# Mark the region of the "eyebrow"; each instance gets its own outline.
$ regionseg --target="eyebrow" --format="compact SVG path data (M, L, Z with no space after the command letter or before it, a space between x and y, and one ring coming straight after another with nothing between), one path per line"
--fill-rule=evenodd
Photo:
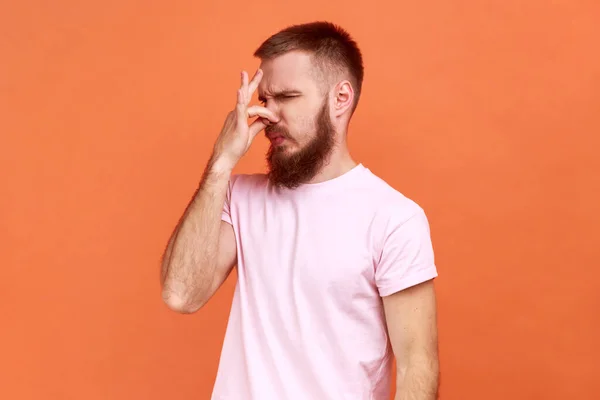
M294 95L300 95L301 93L300 91L293 89L282 89L284 90L274 91L270 92L270 96L273 97L287 96ZM259 101L264 101L265 99L265 95L260 93L258 97Z

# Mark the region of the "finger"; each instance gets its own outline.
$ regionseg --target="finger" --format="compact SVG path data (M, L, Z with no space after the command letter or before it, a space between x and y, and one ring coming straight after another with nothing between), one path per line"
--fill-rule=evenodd
M256 72L249 84L248 91L249 89L249 98L251 98L253 94L256 90L263 76L263 72L259 67Z
M256 106L252 106L248 107L247 111L248 117L252 117L259 116L263 118L265 118L272 123L276 123L279 122L279 118L271 111L268 109L264 107L255 105Z
M246 105L244 101L243 92L242 94L242 89L238 89L237 94L237 101L236 106L237 120L240 121L245 121L247 118L246 109Z
M257 118L249 127L249 134L250 140L253 140L258 133L264 129L267 125L264 121L264 119L262 118Z
M250 97L248 94L248 75L246 71L242 71L242 83L241 87L244 98L245 105L249 103Z

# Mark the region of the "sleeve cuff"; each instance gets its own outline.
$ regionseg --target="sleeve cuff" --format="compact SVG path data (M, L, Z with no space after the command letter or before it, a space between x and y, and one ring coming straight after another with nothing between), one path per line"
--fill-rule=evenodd
M226 212L222 212L221 219L222 221L226 222L231 225L233 225L231 218Z
M383 285L378 288L380 296L385 297L408 288L427 281L436 278L438 275L435 265L430 267L422 270L417 273L399 281L395 281L388 283L390 284Z

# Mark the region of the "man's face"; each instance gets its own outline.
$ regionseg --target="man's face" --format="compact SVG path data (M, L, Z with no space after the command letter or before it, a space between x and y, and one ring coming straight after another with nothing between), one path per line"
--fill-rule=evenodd
M316 71L307 53L291 52L262 63L263 77L258 88L259 98L265 107L272 111L281 120L276 124L265 127L265 133L271 143L267 156L269 167L269 177L274 184L294 189L300 184L308 181L318 173L331 153L335 140L335 131L330 118L327 94L321 92L322 87L316 75Z

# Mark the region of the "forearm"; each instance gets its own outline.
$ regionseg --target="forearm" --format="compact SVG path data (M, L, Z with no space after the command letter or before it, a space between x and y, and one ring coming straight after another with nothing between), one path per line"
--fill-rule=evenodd
M405 366L398 369L396 385L396 394L394 400L436 400L438 393L439 370L437 361L427 360L420 362L416 362L410 363Z
M167 304L179 309L197 308L206 301L214 277L218 254L221 217L229 180L231 175L231 169L214 156L208 163L198 188L170 239L162 261L161 272L161 282L163 289L163 298Z

